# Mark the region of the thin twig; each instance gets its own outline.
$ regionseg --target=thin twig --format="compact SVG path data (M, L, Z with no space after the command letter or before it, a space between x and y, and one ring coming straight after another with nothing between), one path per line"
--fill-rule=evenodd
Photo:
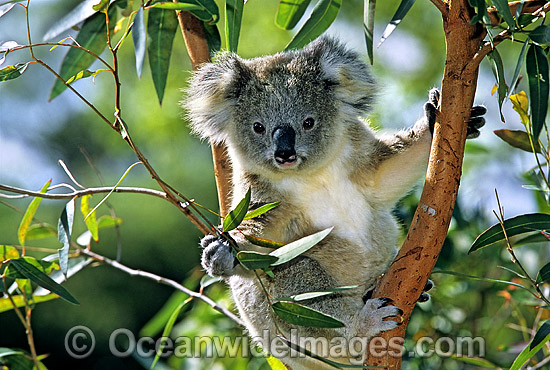
M80 184L75 178L72 174L63 160L59 160L58 162L61 166L67 175L71 180L76 185L82 189L85 189L85 187Z
M131 268L116 261L88 250L80 249L80 253L93 258L97 261L104 263L122 271L132 276L140 276L174 288L187 294L190 296L201 300L216 310L234 321L238 326L245 326L242 320L232 312L226 308L218 304L207 296L189 289L176 281L148 272Z
M485 42L478 52L474 55L470 62L468 63L464 69L465 72L468 73L472 70L475 70L479 65L485 56L495 49L495 47L503 41L509 38L511 34L509 30L504 30L496 36L490 41Z

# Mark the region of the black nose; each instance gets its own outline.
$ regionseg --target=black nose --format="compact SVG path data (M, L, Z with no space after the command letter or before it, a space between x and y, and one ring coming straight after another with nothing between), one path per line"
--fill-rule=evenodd
M277 127L273 132L273 138L275 145L275 154L274 152L275 160L280 164L291 163L296 161L295 140L296 135L294 129L288 126L283 126L281 127Z

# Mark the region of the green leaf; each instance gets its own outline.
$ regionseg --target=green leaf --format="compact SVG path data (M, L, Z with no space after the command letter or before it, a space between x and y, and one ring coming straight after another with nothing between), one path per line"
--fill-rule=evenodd
M276 14L275 19L275 24L280 28L285 30L289 30L295 27L304 14L311 0L280 0L278 5Z
M527 53L526 67L529 85L532 131L534 141L537 141L540 133L544 125L547 111L549 92L549 79L548 61L544 51L539 45L531 45Z
M28 227L26 236L26 240L35 240L50 237L57 236L57 234L54 230L52 225L47 224L33 224Z
M537 233L530 235L527 236L519 240L515 241L514 246L517 246L526 244L537 243L548 242L550 238L550 237L547 233L543 232L537 232ZM542 189L538 188L536 189L531 189L529 190L533 190L542 191ZM524 186L527 189L529 189L528 187Z
M19 77L23 74L27 67L29 63L19 63L15 65L10 65L1 69L0 70L0 82L2 82L14 79Z
M540 269L537 275L536 282L539 283L550 283L550 263L547 263Z
M322 34L334 21L339 11L342 4L342 0L320 0L314 8L310 16L300 29L294 36L285 49L288 50L293 49L297 49L302 47Z
M200 6L200 9L194 10L190 10L190 13L194 15L198 19L208 23L209 24L214 24L218 22L220 17L218 7L214 0L179 0L178 3L182 3L193 4Z
M107 35L106 16L102 13L96 13L85 21L76 37L76 41L81 47L90 51L97 55L101 54L107 45ZM65 81L76 75L81 71L87 70L96 60L94 56L78 48L70 47L63 60L59 74ZM66 85L60 80L56 79L50 94L49 100L54 99L66 89ZM116 7L111 7L108 12L111 35L116 23L117 14Z
M251 195L251 189L249 188L245 196L237 205L234 209L230 211L224 219L222 228L223 232L226 232L234 229L240 225L247 213L249 207Z
M501 129L493 131L497 136L510 145L516 148L523 150L527 152L532 152L532 148L530 143L529 136L526 132L518 130ZM541 149L539 144L537 141L534 145L536 153L540 153Z
M271 369L272 370L288 370L286 366L278 359L275 357L268 355L267 357L266 355L266 360L268 363Z
M301 301L319 297L322 296L329 295L342 291L358 288L358 285L353 285L351 286L344 286L331 289L328 290L311 292L303 293L292 296L287 299L279 298L279 300Z
M200 290L201 292L208 287L218 282L222 282L224 281L223 277L220 276L216 277L212 277L206 274L201 278L200 283Z
M177 306L170 316L161 336L162 337L169 337L169 336L174 325L180 312L192 299L192 296ZM161 342L157 350L154 360L149 369L153 370L155 366L160 358L165 345L165 343Z
M69 249L74 216L74 199L71 199L65 206L61 214L60 218L58 222L58 239L63 245L62 249L58 249L59 258L59 262L61 269L65 276L67 275L68 265L68 255Z
M550 229L550 214L534 213L532 214L525 214L508 219L503 222L508 237L510 237L524 233L533 231ZM505 239L500 223L497 223L478 236L472 245L468 253L472 252Z
M471 19L470 23L471 25L475 24L479 22L487 24L490 24L490 20L487 12L487 8L486 1L484 0L469 0L470 5L475 8L476 12L476 15Z
M275 313L282 319L287 322L297 325L321 328L336 328L345 327L345 324L338 320L323 313L303 305L292 302L279 301L272 304L272 307Z
M276 207L279 206L280 202L275 202L267 204L266 204L256 209L249 212L245 215L244 220L246 220L254 218L259 216L259 215L263 214Z
M463 362L469 364L474 365L481 368L487 369L501 369L501 367L496 365L484 358L476 357L469 357L454 355L450 357L455 360Z
M97 13L93 8L93 5L97 4L99 0L85 0L79 3L79 5L72 9L69 13L58 20L56 22L45 34L43 38L44 41L51 39L57 36L63 32L81 23L93 15Z
M149 63L156 92L159 99L160 105L163 99L168 73L172 51L173 40L178 27L178 20L175 12L167 9L153 9L149 10L147 30L148 36L148 49Z
M62 298L71 303L79 305L79 303L66 289L57 283L53 280L47 275L31 264L27 262L24 258L18 258L10 261L10 266L12 266L20 273L24 276L37 284L42 287L58 295Z
M93 195L86 195L81 198L81 211L82 215L86 218L85 223L93 238L98 243L98 225L95 211L90 214L89 201Z
M540 25L529 33L529 38L539 44L546 44L550 43L550 27L545 25Z
M201 6L195 3L191 2L158 2L152 4L146 7L148 8L145 9L155 8L173 10L184 11L203 10L205 9Z
M548 321L546 321L537 332L535 336L529 345L519 354L511 365L510 370L518 370L530 359L539 351L550 338L550 325Z
M59 298L59 295L52 293L45 295L34 295L32 300L34 304L45 302L50 300ZM9 298L0 298L0 313L3 312L8 311L14 308L12 303ZM25 301L23 295L17 295L12 297L16 307L22 307L25 305Z
M302 254L311 248L325 238L333 229L332 227L311 235L310 235L288 244L275 250L268 254L275 256L280 259L276 262L271 265L273 266L279 265L285 263Z
M110 0L99 0L99 2L97 4L92 6L93 10L100 12L107 12L110 2Z
M510 96L509 100L510 99L513 105L513 108L520 116L521 121L527 128L530 122L530 118L528 112L529 106L529 102L526 92L522 91L518 93Z
M28 229L31 222L42 200L42 197L35 197L28 206L19 226L18 231L18 237L19 243L23 246L25 245L25 241ZM52 180L51 179L46 182L46 184L41 188L40 193L45 193L50 185Z
M529 43L529 38L527 38L524 43L520 52L516 65L513 77L510 84L510 89L509 94L511 94L514 92L519 76L525 57L525 53L528 45Z
M382 35L380 42L378 46L380 46L391 34L399 24L408 12L416 0L402 0L399 6L394 15L389 23L386 27Z
M448 275L452 275L461 277L480 281L484 281L501 284L510 285L523 289L531 293L532 293L531 290L523 285L514 282L502 280L487 278L470 275L459 273L460 272L449 271L437 270L439 271L435 271L431 272L435 274L440 273Z
M145 59L146 45L146 31L144 17L144 10L140 7L136 14L134 20L134 24L132 30L132 36L134 47L136 70L138 77L141 78L142 71L143 65Z
M211 25L204 22L202 24L204 33L209 49L209 53L211 57L212 57L221 50L221 37L217 26L214 24Z
M515 21L510 9L508 2L508 0L492 0L492 1L496 8L499 14L503 17L504 21L508 24L508 28L512 31L516 29L516 26Z
M243 234L246 240L255 245L257 245L263 247L276 249L285 245L285 243L275 241L263 238L256 237L251 235Z
M113 218L112 216L104 215L105 216L101 216L98 220L98 228L109 228L117 226L122 224L122 222L123 222L121 218Z
M270 255L252 251L239 251L236 256L242 266L249 270L262 269L270 266L278 260L278 257L272 256Z
M374 41L373 38L374 32L375 8L376 4L376 0L364 0L364 12L363 27L368 57L371 65L374 63L373 46Z
M498 99L500 115L502 122L506 122L502 113L502 105L507 94L508 88L505 81L504 72L504 68L503 63L501 57L496 48L489 53L487 55L489 61L498 87Z
M87 70L80 71L75 75L69 78L66 82L69 84L81 79L90 77L94 77L98 74L102 72L108 71L108 69L99 69L95 71L90 71L86 69Z
M243 13L244 9L244 0L226 0L226 19L225 23L226 43L227 47L230 52L237 52L239 38Z
M6 260L19 258L19 253L16 248L12 246L8 246L0 245L0 262L6 261Z

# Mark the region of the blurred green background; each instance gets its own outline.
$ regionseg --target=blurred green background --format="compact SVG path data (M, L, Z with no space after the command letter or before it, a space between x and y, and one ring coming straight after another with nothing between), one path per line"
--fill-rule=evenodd
M88 187L102 185L81 151L81 147L87 152L107 185L114 185L128 166L138 160L125 142L68 90L49 103L48 98L55 77L38 65L31 65L21 78L0 83L0 183L37 190L51 177L54 183L71 183L56 161L63 160L80 183ZM116 328L127 328L136 335L173 293L172 289L142 278L132 277L110 267L91 265L63 284L82 303L76 307L59 299L38 305L32 315L38 353L50 355L44 362L50 369L125 369L142 368L137 359L118 359L109 352L109 336ZM496 100L490 93L495 81L485 61L481 70L476 102L488 106L487 124L480 139L468 144L459 202L448 240L437 265L442 269L495 278L510 279L514 276L497 265L512 267L507 254L498 248L489 248L473 255L465 255L476 235L496 221L491 212L496 208L494 188L498 189L507 217L545 208L534 192L521 188L521 184L530 182L522 174L536 164L530 155L511 148L491 134L493 129L522 127L509 102L504 105L506 127L500 122ZM128 38L119 53L122 85L122 114L136 143L162 178L188 197L216 211L217 203L209 146L190 135L178 104L191 72L180 31L175 39L169 77L162 107L158 103L146 61L141 79L137 79L132 42ZM441 17L429 1L418 1L390 38L375 51L374 73L382 87L379 102L371 119L373 126L383 130L409 127L423 115L422 106L431 87L440 86L444 65L445 49ZM430 302L416 309L408 331L410 339L420 335L441 336L473 335L486 337L488 359L498 364L508 365L527 335L508 324L531 324L535 311L524 305L527 298L522 292L511 291L511 300L502 291L507 287L434 273L437 287ZM122 263L178 281L188 280L189 287L195 288L200 276L198 243L201 234L185 217L166 202L145 195L115 194L108 200L124 222L121 227ZM252 57L281 51L293 35L274 26L277 0L249 0L245 7L238 54ZM185 320L176 327L175 333L205 335L240 334L230 321L198 301L185 314ZM362 25L362 0L345 0L338 18L328 31L362 54L366 55ZM36 1L31 1L30 20L33 42L39 42L49 27L80 1ZM79 81L73 85L108 117L112 117L114 96L111 76L105 73ZM93 355L83 360L71 359L64 347L65 333L76 324L91 328L97 340ZM171 359L167 362L171 368L254 369L267 366L263 360L223 359ZM28 200L6 200L11 206L0 204L0 244L17 245L17 229L22 216L13 207L24 211ZM0 43L13 40L26 45L25 13L22 7L17 6L0 19ZM12 311L0 313L0 347L27 348L24 329ZM549 257L547 245L518 248L518 255L530 272L535 273ZM456 369L471 366L455 360L432 357L427 359L408 359L406 369ZM92 249L113 259L117 252L117 237L115 229L101 229L99 243ZM397 7L398 1L378 1L375 44ZM44 200L37 215L40 220L55 225L65 202ZM124 180L123 185L158 188L142 166L137 166ZM395 210L406 230L421 190L417 189ZM58 70L66 49L36 48L36 55ZM509 41L500 48L508 73L513 71L519 50ZM34 247L49 248L53 254L60 245L54 237L28 243ZM231 304L222 284L216 284L207 292L227 305ZM27 50L10 53L4 66L30 60ZM76 215L73 236L86 231L81 215ZM98 215L110 213L104 205ZM92 201L96 203L102 198L96 195ZM49 253L34 253L40 258ZM519 89L526 89L524 80Z

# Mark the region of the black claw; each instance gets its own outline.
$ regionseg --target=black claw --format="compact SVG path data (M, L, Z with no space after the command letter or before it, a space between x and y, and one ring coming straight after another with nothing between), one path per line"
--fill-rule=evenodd
M402 310L398 308L398 315L403 315L403 311Z
M477 129L478 129L484 126L486 122L484 117L474 117L469 120L469 127L473 127Z
M428 301L430 298L430 294L426 292L423 292L420 296L418 300L419 303L423 303Z
M363 303L367 303L365 302L372 297L374 290L373 288L372 290L370 290L362 297Z
M379 307L385 307L393 303L393 300L389 298L381 298L382 302L381 306Z
M485 106L481 105L476 105L478 106L474 106L471 111L471 116L474 117L485 115L487 113L487 109Z
M428 281L427 281L423 290L425 292L429 291L430 290L433 288L434 284L432 280L428 279Z

